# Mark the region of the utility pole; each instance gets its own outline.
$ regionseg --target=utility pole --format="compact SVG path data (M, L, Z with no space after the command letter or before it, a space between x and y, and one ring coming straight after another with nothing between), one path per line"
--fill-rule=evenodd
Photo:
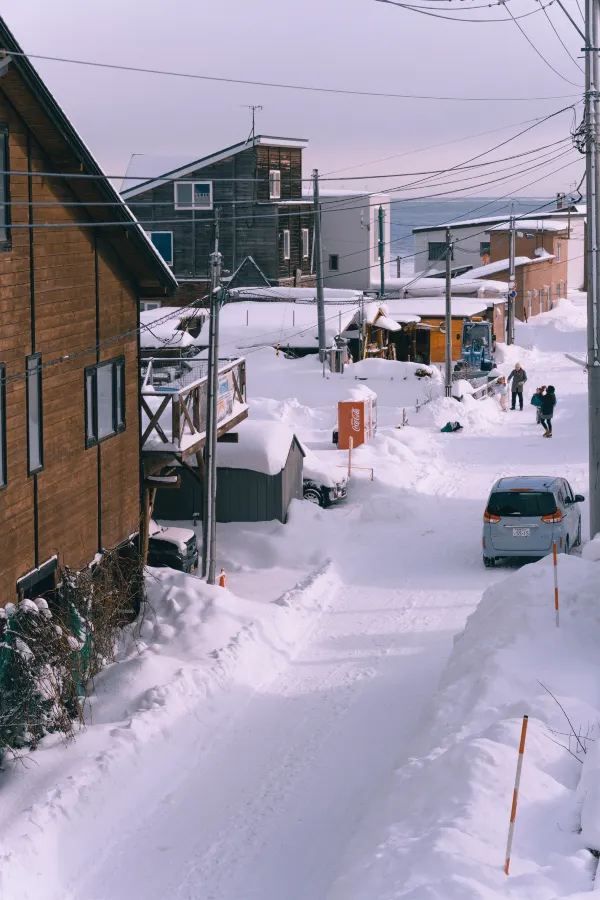
M378 233L379 237L378 242L379 264L380 268L380 297L383 298L385 294L385 276L384 253L385 244L384 239L384 213L383 206L380 204L378 212Z
M325 313L322 262L321 231L319 189L319 175L317 169L313 169L314 226L315 267L316 271L317 293L318 336L319 356L319 361L324 362L326 354Z
M590 533L592 537L600 531L600 277L598 231L600 216L600 195L598 151L599 105L598 88L598 0L585 0L585 81L586 173L587 239L586 253L587 271L587 332L588 346L587 351L589 434L589 497Z
M451 300L452 254L452 242L450 229L446 229L445 270L446 270L445 287L445 397L451 397L452 393L452 321Z
M511 209L509 237L509 286L507 308L507 336L506 340L507 344L514 344L515 300L515 287L516 283L515 276L515 218Z
M219 251L219 210L215 209L215 239L214 250L211 256L211 283L209 317L209 332L205 458L204 509L203 522L202 573L209 584L215 584L216 572L216 501L217 479L217 440L218 424L217 420L218 398L218 351L221 267L222 257Z

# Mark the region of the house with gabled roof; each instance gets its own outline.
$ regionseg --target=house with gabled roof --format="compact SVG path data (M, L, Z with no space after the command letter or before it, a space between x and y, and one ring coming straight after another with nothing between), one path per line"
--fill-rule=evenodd
M79 571L105 551L124 545L139 527L141 503L139 359L139 302L149 297L169 298L177 288L173 274L108 180L62 110L20 48L4 21L0 23L0 607L20 597L35 597L53 589L61 565Z
M178 300L183 303L205 295L210 283L210 255L214 247L216 213L219 220L219 249L222 254L225 277L236 275L239 284L276 285L309 285L314 283L312 201L302 194L302 152L308 141L303 139L258 135L203 157L186 161L135 154L131 159L121 190L122 196L179 281Z

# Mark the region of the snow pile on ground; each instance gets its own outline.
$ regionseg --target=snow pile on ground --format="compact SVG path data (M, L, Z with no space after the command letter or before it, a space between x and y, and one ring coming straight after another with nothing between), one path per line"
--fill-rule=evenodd
M413 758L397 772L387 811L393 823L374 857L352 873L354 888L344 879L335 897L445 900L506 897L548 900L591 889L597 861L586 848L600 848L600 792L598 788L600 719L600 686L597 675L600 634L600 593L597 562L559 556L560 601L560 629L555 626L551 559L527 566L487 590L456 643L440 684L434 711ZM510 878L502 874L521 723L523 714L530 715ZM566 711L581 739L576 740L564 715L549 690ZM584 779L576 790L585 758Z
M64 869L69 872L68 843L76 838L78 816L88 817L90 805L99 817L110 816L114 824L119 818L119 796L126 803L129 789L138 774L151 772L163 741L183 717L200 715L201 703L225 702L232 685L243 685L245 690L259 689L287 664L312 629L339 582L334 567L322 557L317 566L269 601L269 590L262 599L251 600L172 569L148 569L147 581L149 603L141 622L125 630L117 661L96 677L96 689L87 706L86 727L67 751L59 736L49 736L24 762L8 762L0 775L3 814L0 820L0 897L7 900L65 900Z

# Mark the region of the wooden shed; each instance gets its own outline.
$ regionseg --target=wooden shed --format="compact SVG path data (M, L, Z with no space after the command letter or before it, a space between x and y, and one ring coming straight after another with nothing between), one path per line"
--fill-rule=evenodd
M303 463L304 453L298 440L291 430L279 423L270 421L246 420L234 435L238 440L231 440L231 432L227 441L218 443L217 500L217 522L286 521L291 499L301 499L303 495ZM171 520L201 520L203 508L203 485L194 466L185 466L178 470L181 475L181 487L177 490L158 489L153 512L156 518Z

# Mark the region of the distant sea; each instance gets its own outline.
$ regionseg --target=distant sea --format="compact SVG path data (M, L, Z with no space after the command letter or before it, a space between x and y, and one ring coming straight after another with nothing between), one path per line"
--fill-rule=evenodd
M391 256L394 258L399 255L403 257L411 256L414 251L412 229L416 227L445 224L447 222L491 216L509 215L513 206L515 215L534 211L549 202L549 198L532 197L519 199L510 201L487 197L470 197L459 199L441 199L417 201L393 201L391 205L392 214L391 235L392 241ZM406 259L402 264L402 273L412 271L413 265L412 260Z

